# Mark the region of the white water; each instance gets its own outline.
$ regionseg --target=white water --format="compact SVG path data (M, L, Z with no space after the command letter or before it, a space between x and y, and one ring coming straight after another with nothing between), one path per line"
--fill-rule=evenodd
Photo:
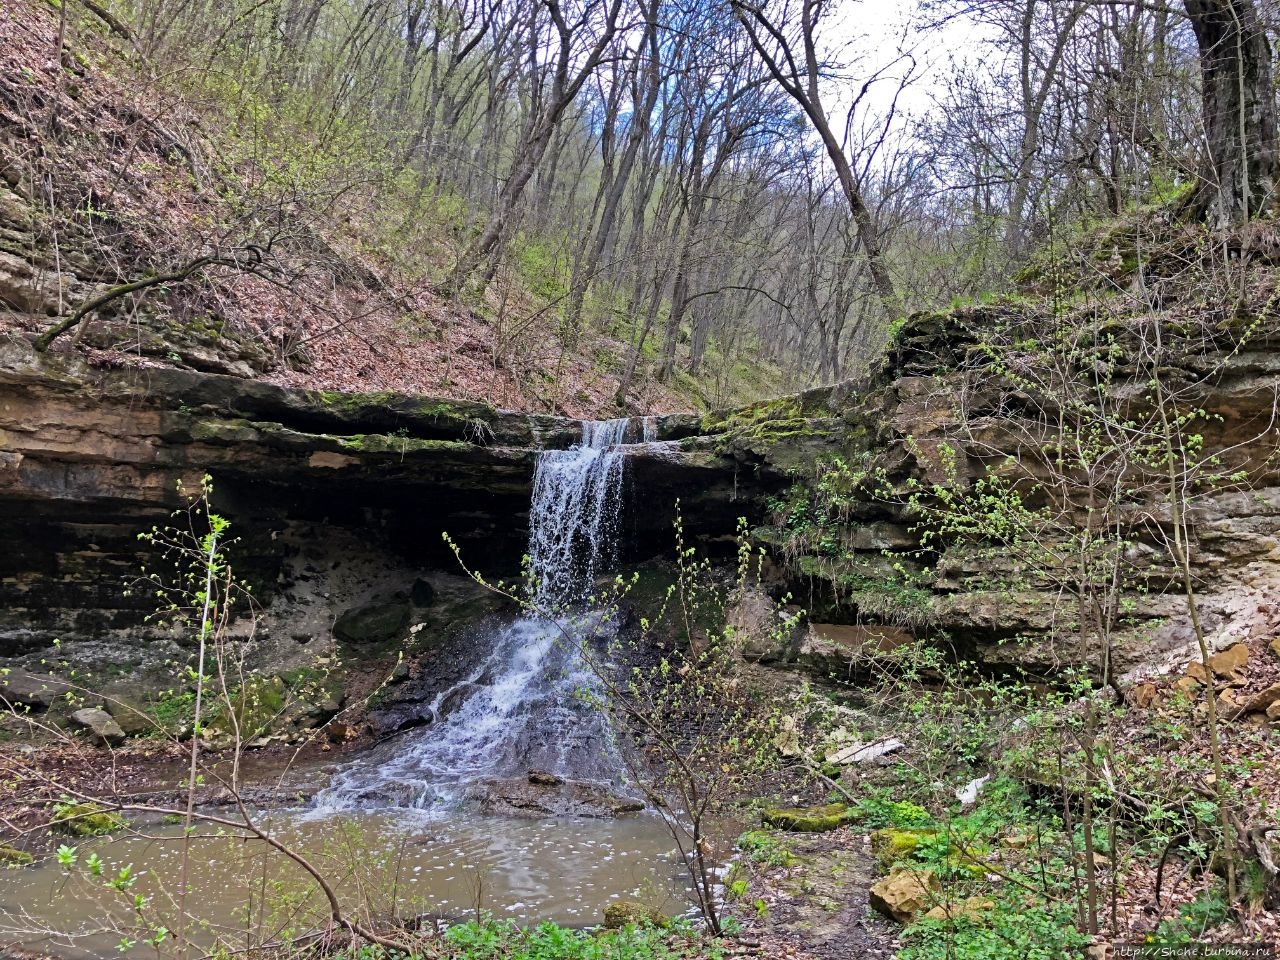
M620 771L609 725L598 705L601 685L585 664L580 647L600 620L582 612L596 578L616 557L616 528L625 454L622 448L628 420L583 423L583 442L567 450L543 451L536 465L530 513L529 562L533 610L495 633L490 653L465 679L439 694L430 706L434 722L341 769L314 803L318 814L382 806L444 811L458 804L469 784L539 769L582 781L619 782Z

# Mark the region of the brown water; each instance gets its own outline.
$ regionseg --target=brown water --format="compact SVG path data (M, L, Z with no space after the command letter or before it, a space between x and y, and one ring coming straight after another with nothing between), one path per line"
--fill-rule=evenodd
M520 922L549 919L566 924L590 925L600 922L603 907L614 898L635 898L674 914L688 909L681 864L670 855L673 839L659 820L642 814L611 820L529 820L476 816L426 820L398 810L315 818L273 814L269 832L305 856L333 885L350 915L364 917L473 916L478 909ZM175 901L183 849L181 826L136 824L130 833L76 843L77 866L69 870L50 859L32 867L0 871L0 943L38 947L68 958L118 956L121 939L143 940L148 934L133 907L135 895L143 897L145 923L177 930L180 911ZM220 943L233 949L316 928L324 913L324 899L300 867L246 834L198 827L191 849L187 934L205 949ZM169 956L176 950L171 936L157 948L140 943L125 953L138 956ZM131 864L137 879L124 891L112 889L105 883ZM101 859L101 877L88 866L92 853Z

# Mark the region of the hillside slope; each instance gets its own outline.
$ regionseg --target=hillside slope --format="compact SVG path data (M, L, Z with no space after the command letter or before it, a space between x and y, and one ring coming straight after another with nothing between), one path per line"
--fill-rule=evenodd
M81 350L97 366L172 365L318 389L419 393L484 401L499 407L586 417L616 415L615 392L630 345L593 331L566 348L555 333L555 298L538 297L524 276L499 277L482 302L469 304L439 298L430 285L443 253L433 211L389 209L376 170L357 169L290 141L290 130L245 133L215 104L194 102L175 92L180 85L146 76L125 27L85 13L83 22L60 23L56 9L16 2L0 12L0 329L32 337L118 285L169 274L180 278L109 300L54 343L52 350ZM691 383L682 391L639 375L628 413L688 409L699 404Z

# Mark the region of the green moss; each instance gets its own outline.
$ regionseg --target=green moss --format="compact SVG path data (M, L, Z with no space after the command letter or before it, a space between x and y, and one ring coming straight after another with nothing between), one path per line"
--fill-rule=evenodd
M637 901L619 900L608 904L604 911L604 928L608 930L617 930L629 927L642 927L648 925L662 927L669 925L670 920L658 911Z
M775 828L795 832L823 832L835 829L849 822L851 818L850 808L843 804L836 803L822 806L802 808L768 808L763 815L763 819L766 824Z
M60 832L83 837L109 834L127 827L127 821L119 814L108 810L92 802L63 801L54 805L51 827Z
M780 836L770 831L746 831L738 837L737 846L753 863L771 866L790 866L796 863L797 859L784 845Z
M0 844L0 862L13 867L19 867L28 865L34 862L34 858L31 854L27 852L8 845Z
M207 726L208 731L217 738L234 738L238 734L241 739L248 740L268 733L284 711L287 688L281 677L252 677L230 696L230 704L220 703Z

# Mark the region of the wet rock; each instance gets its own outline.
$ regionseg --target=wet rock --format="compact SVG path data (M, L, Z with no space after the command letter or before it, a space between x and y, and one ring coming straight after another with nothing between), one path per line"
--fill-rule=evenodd
M604 908L604 929L617 930L630 926L642 926L646 925L667 926L671 920L657 910L637 901L619 900L609 904Z
M616 795L599 785L581 781L564 780L554 785L531 782L530 777L488 781L475 785L471 795L486 812L507 815L541 817L545 816L607 818L644 809L644 803L633 798Z
M829 831L835 829L849 821L852 812L846 805L837 803L828 805L803 808L771 808L764 811L763 820L767 825L783 830L808 833Z
M29 853L11 846L0 844L0 863L12 866L25 866L34 862L34 857Z
M887 876L871 886L869 893L869 903L877 911L903 924L910 924L920 911L928 908L936 902L941 888L936 875L932 870L901 867L896 869Z
M29 673L18 670L10 670L0 678L0 698L12 705L26 706L35 709L46 709L52 705L66 689L66 684L46 675Z
M95 836L111 833L122 829L127 826L127 822L120 814L108 810L92 802L60 803L55 806L51 827L56 830L75 836Z
M404 599L394 599L386 601L376 601L343 613L334 624L333 633L339 640L354 644L366 644L384 642L395 638L408 627L411 611L410 603Z
M424 608L430 606L435 602L436 592L434 587L427 579L419 578L414 581L410 591L410 599L414 607Z
M124 731L111 715L101 708L84 708L74 711L70 716L71 722L76 726L89 732L99 741L109 745L116 745L121 743L127 738Z

